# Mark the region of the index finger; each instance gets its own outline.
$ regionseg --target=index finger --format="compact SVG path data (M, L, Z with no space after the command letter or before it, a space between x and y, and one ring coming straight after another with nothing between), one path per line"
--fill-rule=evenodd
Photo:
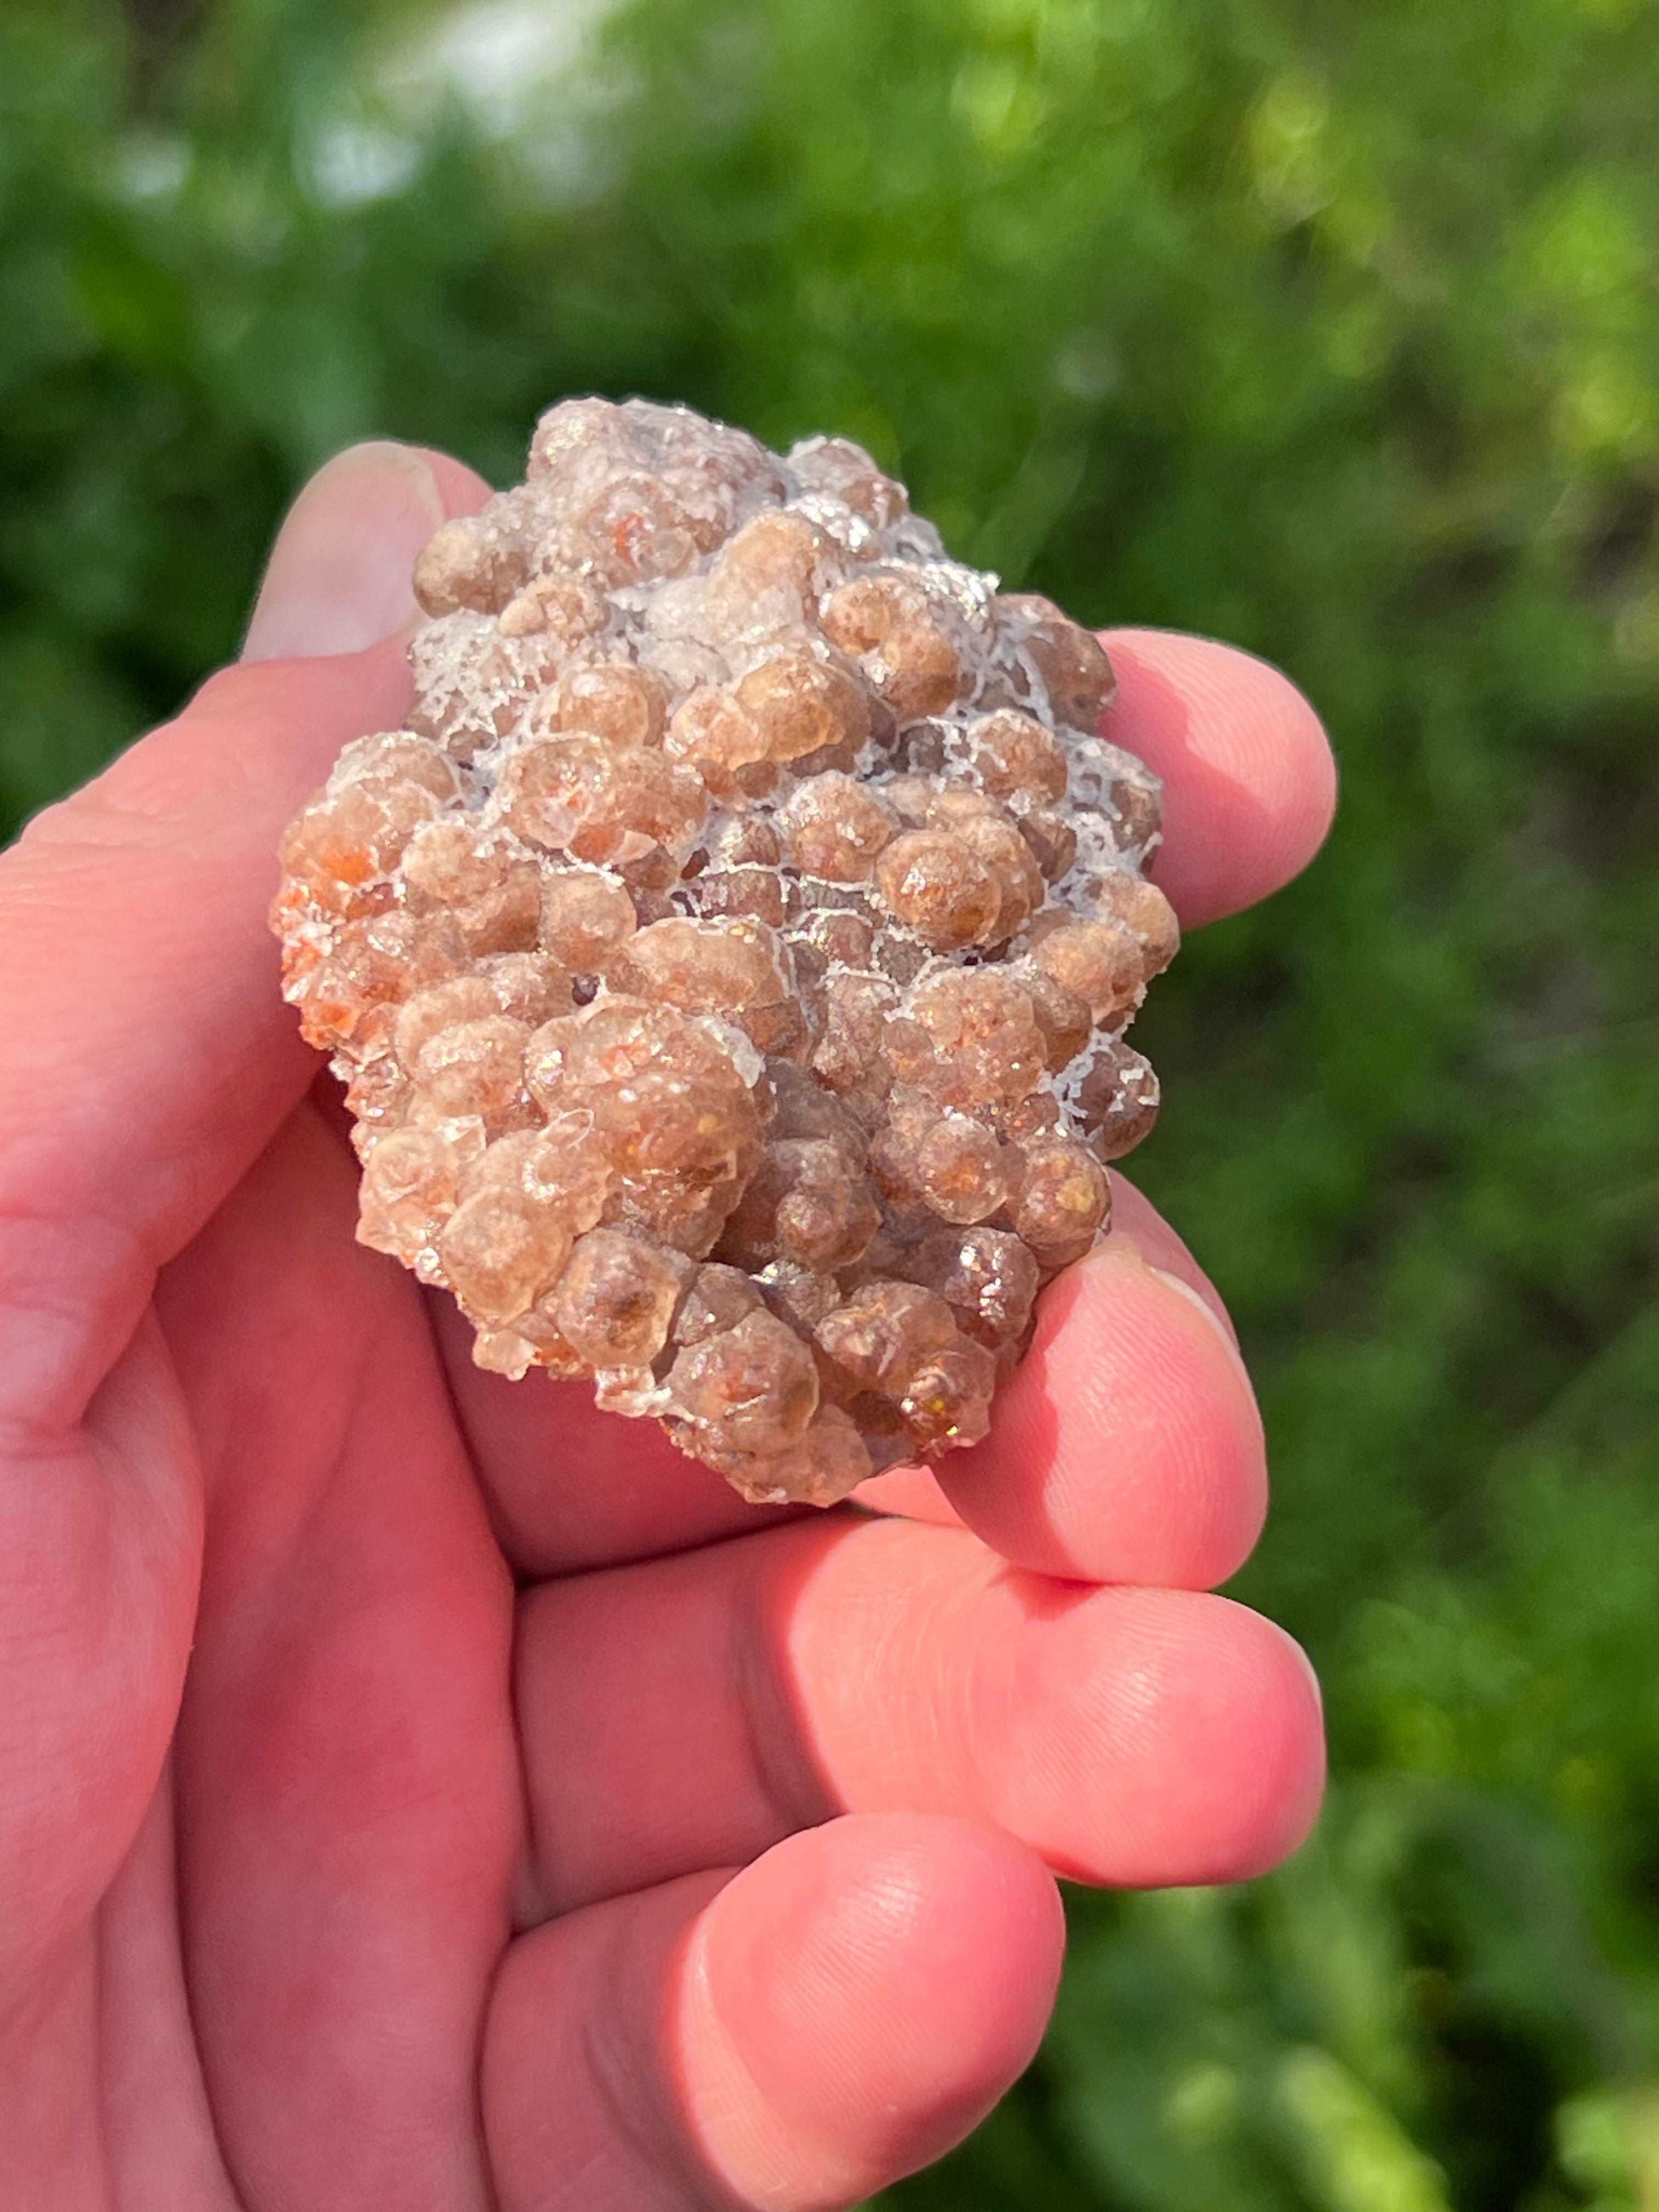
M1118 678L1117 696L1103 722L1104 735L1152 768L1164 784L1164 838L1152 872L1185 926L1195 926L1253 905L1291 881L1317 854L1329 828L1336 801L1336 766L1325 733L1310 702L1281 672L1250 653L1200 636L1127 628L1102 634Z

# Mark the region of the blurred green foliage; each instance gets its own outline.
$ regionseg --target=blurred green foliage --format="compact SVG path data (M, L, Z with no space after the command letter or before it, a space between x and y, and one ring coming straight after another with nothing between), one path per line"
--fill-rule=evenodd
M683 397L781 441L816 428L851 432L902 472L957 549L1090 616L1223 633L1281 662L1322 706L1342 759L1346 802L1329 855L1291 893L1193 942L1142 1024L1170 1101L1140 1177L1183 1226L1235 1306L1261 1389L1278 1468L1278 1514L1240 1589L1308 1642L1327 1683L1337 1777L1322 1835L1290 1869L1243 1893L1073 1899L1073 1958L1053 2035L1026 2085L963 2151L892 2204L1163 2212L1650 2212L1659 2204L1659 559L1658 10L1646 0L630 0L470 5L9 0L0 15L0 804L10 821L77 778L231 650L276 514L301 473L343 440L383 432L445 444L507 481L534 411L570 389Z

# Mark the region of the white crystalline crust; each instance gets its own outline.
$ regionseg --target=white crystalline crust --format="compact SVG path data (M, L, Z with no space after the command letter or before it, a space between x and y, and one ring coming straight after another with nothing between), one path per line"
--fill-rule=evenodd
M1121 1034L1178 942L1173 915L1143 872L1158 839L1157 779L1102 734L1113 678L1100 645L1049 603L952 562L899 486L845 441L809 439L784 458L685 409L580 399L553 408L536 429L526 483L440 531L416 565L416 696L406 728L357 741L286 835L274 926L284 940L286 993L346 1084L364 1170L360 1236L457 1296L488 1368L592 1376L602 1407L652 1418L750 1498L830 1503L872 1473L980 1439L996 1382L1018 1364L1039 1286L1103 1232L1110 1201L1103 1164L1138 1142L1157 1115L1157 1079Z

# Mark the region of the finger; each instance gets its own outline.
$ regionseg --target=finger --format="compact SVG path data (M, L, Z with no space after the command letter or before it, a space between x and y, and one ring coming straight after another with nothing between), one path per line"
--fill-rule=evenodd
M415 556L446 519L473 511L489 496L489 486L474 472L441 452L375 440L349 448L325 465L299 494L276 540L249 624L241 657L244 661L358 652L402 629L420 614L410 585Z
M990 1435L981 1445L947 1455L933 1469L940 1491L963 1522L1005 1559L1055 1577L1204 1589L1225 1582L1247 1559L1264 1522L1268 1494L1265 1441L1253 1391L1229 1326L1187 1276L1157 1264L1129 1231L1121 1231L1056 1279L1044 1293L1030 1352L997 1397Z
M967 2133L1033 2057L1054 1998L1064 1938L1054 1887L1030 1854L995 1832L946 1820L890 1816L841 1820L788 1840L721 1884L700 1878L601 1905L519 1940L504 1961L486 2028L483 2068L484 2127L502 2212L630 2212L641 2206L748 2206L790 2212L850 2205L939 2156Z
M1310 705L1283 674L1255 656L1208 640L1156 630L1121 629L1103 634L1118 679L1118 696L1104 719L1105 735L1145 761L1164 781L1164 841L1156 860L1156 878L1185 923L1192 927L1249 906L1283 886L1307 865L1325 839L1336 801L1336 770L1328 741Z
M315 1067L278 995L276 947L264 924L281 827L350 737L399 721L410 693L401 645L393 640L349 658L263 662L215 677L173 722L140 742L85 790L38 817L0 864L0 931L9 949L0 988L9 1078L0 1109L0 1271L11 1309L0 1389L18 1416L59 1426L76 1419L91 1386L134 1328L155 1267L188 1240L301 1094ZM408 472L341 464L312 499L300 526L313 543L338 501L363 547L365 603L386 600L386 570L404 576L428 520L409 496Z
M1133 1245L1152 1265L1196 1292L1224 1327L1230 1340L1237 1344L1237 1334L1222 1297L1182 1238L1128 1178L1115 1168L1108 1170L1112 1189L1111 1232Z
M837 1518L539 1588L521 1596L514 1671L532 1836L532 1916L752 1856L783 1836L841 1812L918 1811L989 1821L1020 1838L1058 1872L1099 1884L1146 1886L1235 1881L1272 1866L1305 1834L1321 1793L1322 1755L1318 1697L1307 1662L1284 1632L1240 1606L1204 1594L1066 1585L1010 1570L966 1533L896 1520Z
M1011 1562L1062 1577L1206 1589L1229 1578L1249 1556L1265 1518L1268 1483L1261 1419L1228 1322L1195 1262L1144 1200L1134 1200L1128 1226L1048 1287L1026 1362L998 1393L990 1436L981 1445L949 1454L931 1471L907 1468L859 1489L856 1504L937 1522L964 1522ZM599 1412L586 1384L512 1383L476 1370L468 1356L469 1332L441 1299L434 1314L449 1356L452 1384L502 1544L520 1575L538 1577L664 1554L797 1515L745 1505L714 1474L680 1455L654 1427Z
M1013 1563L1062 1577L1206 1588L1227 1579L1248 1557L1266 1516L1267 1474L1261 1426L1250 1386L1226 1323L1185 1277L1152 1264L1126 1232L1055 1280L1044 1297L1030 1352L996 1399L991 1436L981 1445L860 1488L855 1502L939 1522L961 1519ZM711 1471L682 1456L655 1428L598 1412L587 1384L509 1383L471 1367L465 1329L439 1301L436 1322L449 1350L453 1387L502 1544L520 1575L537 1577L662 1554L766 1524Z
M860 1486L850 1502L857 1508L882 1514L890 1514L944 1526L963 1526L962 1519L940 1487L935 1471L927 1466L897 1467Z
M1222 1300L1183 1242L1128 1180L1114 1170L1111 1255L1125 1263L1115 1296L1096 1278L1065 1322L1065 1343L1040 1342L1048 1365L1021 1389L1004 1386L989 1441L970 1457L952 1454L933 1468L901 1468L859 1487L854 1503L866 1509L947 1525L969 1525L1011 1560L1057 1575L1205 1587L1226 1579L1252 1548L1266 1510L1267 1474L1259 1418L1237 1358L1237 1336ZM1236 1357L1218 1368L1212 1344L1199 1334L1183 1358L1174 1339L1195 1337L1184 1314L1171 1328L1167 1292L1197 1305ZM1055 1449L1045 1455L1041 1431L1052 1427ZM1149 1334L1138 1341L1130 1326L1139 1321ZM1103 1401L1091 1419L1090 1395Z

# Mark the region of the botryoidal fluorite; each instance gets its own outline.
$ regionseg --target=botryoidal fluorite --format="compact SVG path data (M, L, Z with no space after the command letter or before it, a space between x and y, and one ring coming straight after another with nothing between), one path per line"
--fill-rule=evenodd
M1114 679L1101 645L1050 603L952 561L901 487L844 440L810 438L784 458L685 409L580 398L553 407L536 428L525 483L440 530L416 563L416 694L406 728L357 740L285 835L274 925L284 941L286 994L344 1082L363 1165L360 1237L455 1295L486 1369L593 1378L602 1407L648 1417L751 1499L834 1502L872 1473L981 1438L996 1382L1019 1362L1040 1286L1103 1233L1110 1202L1104 1164L1138 1142L1157 1115L1157 1079L1122 1032L1178 943L1172 910L1142 872L1158 837L1158 781L1100 733Z

